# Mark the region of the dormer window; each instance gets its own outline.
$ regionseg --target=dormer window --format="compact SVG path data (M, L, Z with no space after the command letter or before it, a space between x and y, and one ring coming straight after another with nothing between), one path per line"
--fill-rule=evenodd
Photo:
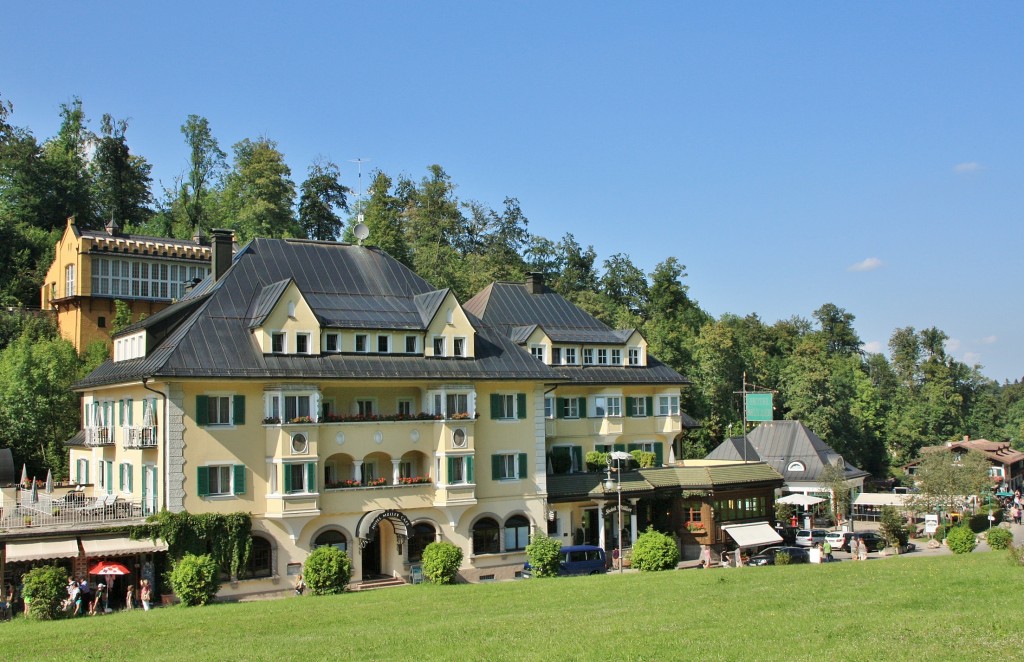
M798 461L794 461L789 463L787 467L787 472L801 472L805 471L805 466L802 462Z
M335 352L339 351L339 337L337 333L328 333L325 337L325 351L330 352Z
M418 337L415 335L407 335L405 338L405 353L414 354L418 352Z
M622 353L620 349L612 349L611 354L611 365L622 366Z
M575 365L577 362L577 355L576 348L572 347L565 347L564 350L564 363L568 365Z
M456 337L453 341L453 355L456 357L465 357L465 347L466 339Z
M445 336L438 336L433 338L433 355L436 356L441 357L445 356Z
M608 350L603 348L597 349L597 361L599 365L608 365Z
M390 353L391 344L391 340L390 336L386 335L379 335L377 338L377 353Z
M298 333L296 336L296 353L301 354L308 354L310 350L310 334L306 333Z
M552 354L551 365L558 365L562 363L561 356L561 348L553 347L552 350Z
M367 346L368 339L366 334L355 334L355 352L364 353L368 351Z
M271 334L271 353L276 354L282 354L286 352L285 333L281 332L276 332Z
M583 348L582 352L583 356L583 365L593 365L594 361L594 348Z
M628 350L628 358L630 366L637 366L641 365L640 356L640 347L630 347Z
M542 362L544 362L545 351L543 350L545 349L543 345L532 345L530 348L531 354L532 356Z

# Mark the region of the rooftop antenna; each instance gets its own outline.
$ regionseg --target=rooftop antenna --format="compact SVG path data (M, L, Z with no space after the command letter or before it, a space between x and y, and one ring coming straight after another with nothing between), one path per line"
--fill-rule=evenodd
M355 194L355 226L352 231L361 246L362 240L366 239L370 232L362 221L362 196L365 192L362 189L362 164L367 163L370 159L359 158L357 159L349 159L348 163L354 163L358 169L358 182ZM362 224L362 237L359 237L358 226Z

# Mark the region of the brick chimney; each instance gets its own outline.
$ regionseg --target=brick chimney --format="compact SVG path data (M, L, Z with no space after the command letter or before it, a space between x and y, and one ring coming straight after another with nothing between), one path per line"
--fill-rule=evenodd
M529 294L540 294L546 291L544 279L544 274L541 272L532 272L527 275L525 282L526 289Z
M231 264L232 258L233 234L233 230L229 229L211 229L212 261L212 272L215 282L220 280Z

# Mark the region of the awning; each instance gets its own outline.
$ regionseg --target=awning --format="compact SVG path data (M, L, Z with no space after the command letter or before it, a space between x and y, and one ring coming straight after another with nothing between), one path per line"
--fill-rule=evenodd
M741 548L781 543L783 539L770 524L763 522L726 525L721 527L736 543Z
M408 537L408 530L412 528L412 523L402 511L378 509L365 513L357 523L356 532L356 538L372 540L381 521L388 520L391 524L397 536Z
M824 501L824 499L817 497L809 496L805 494L795 493L781 498L776 501L779 503L804 506L805 507L818 504Z
M6 563L25 561L31 561L75 557L79 555L78 543L75 538L68 539L30 542L21 543L9 542L6 546Z
M885 506L892 506L900 508L905 507L906 501L908 495L887 493L860 493L854 501L854 505L878 507Z
M168 550L168 546L163 540L159 540L155 543L150 539L134 540L121 536L108 536L98 538L82 539L82 545L85 555L89 557L104 557L156 552Z

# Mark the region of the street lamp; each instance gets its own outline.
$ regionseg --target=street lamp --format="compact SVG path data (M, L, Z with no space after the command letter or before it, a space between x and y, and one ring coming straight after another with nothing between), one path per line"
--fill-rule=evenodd
M623 451L613 451L609 456L609 462L607 470L607 476L603 486L606 491L616 490L617 494L617 529L618 561L620 575L623 571L622 534L622 501L621 478L621 461L632 459L632 455ZM613 481L611 475L611 463L613 460L617 462L616 471L616 480Z

